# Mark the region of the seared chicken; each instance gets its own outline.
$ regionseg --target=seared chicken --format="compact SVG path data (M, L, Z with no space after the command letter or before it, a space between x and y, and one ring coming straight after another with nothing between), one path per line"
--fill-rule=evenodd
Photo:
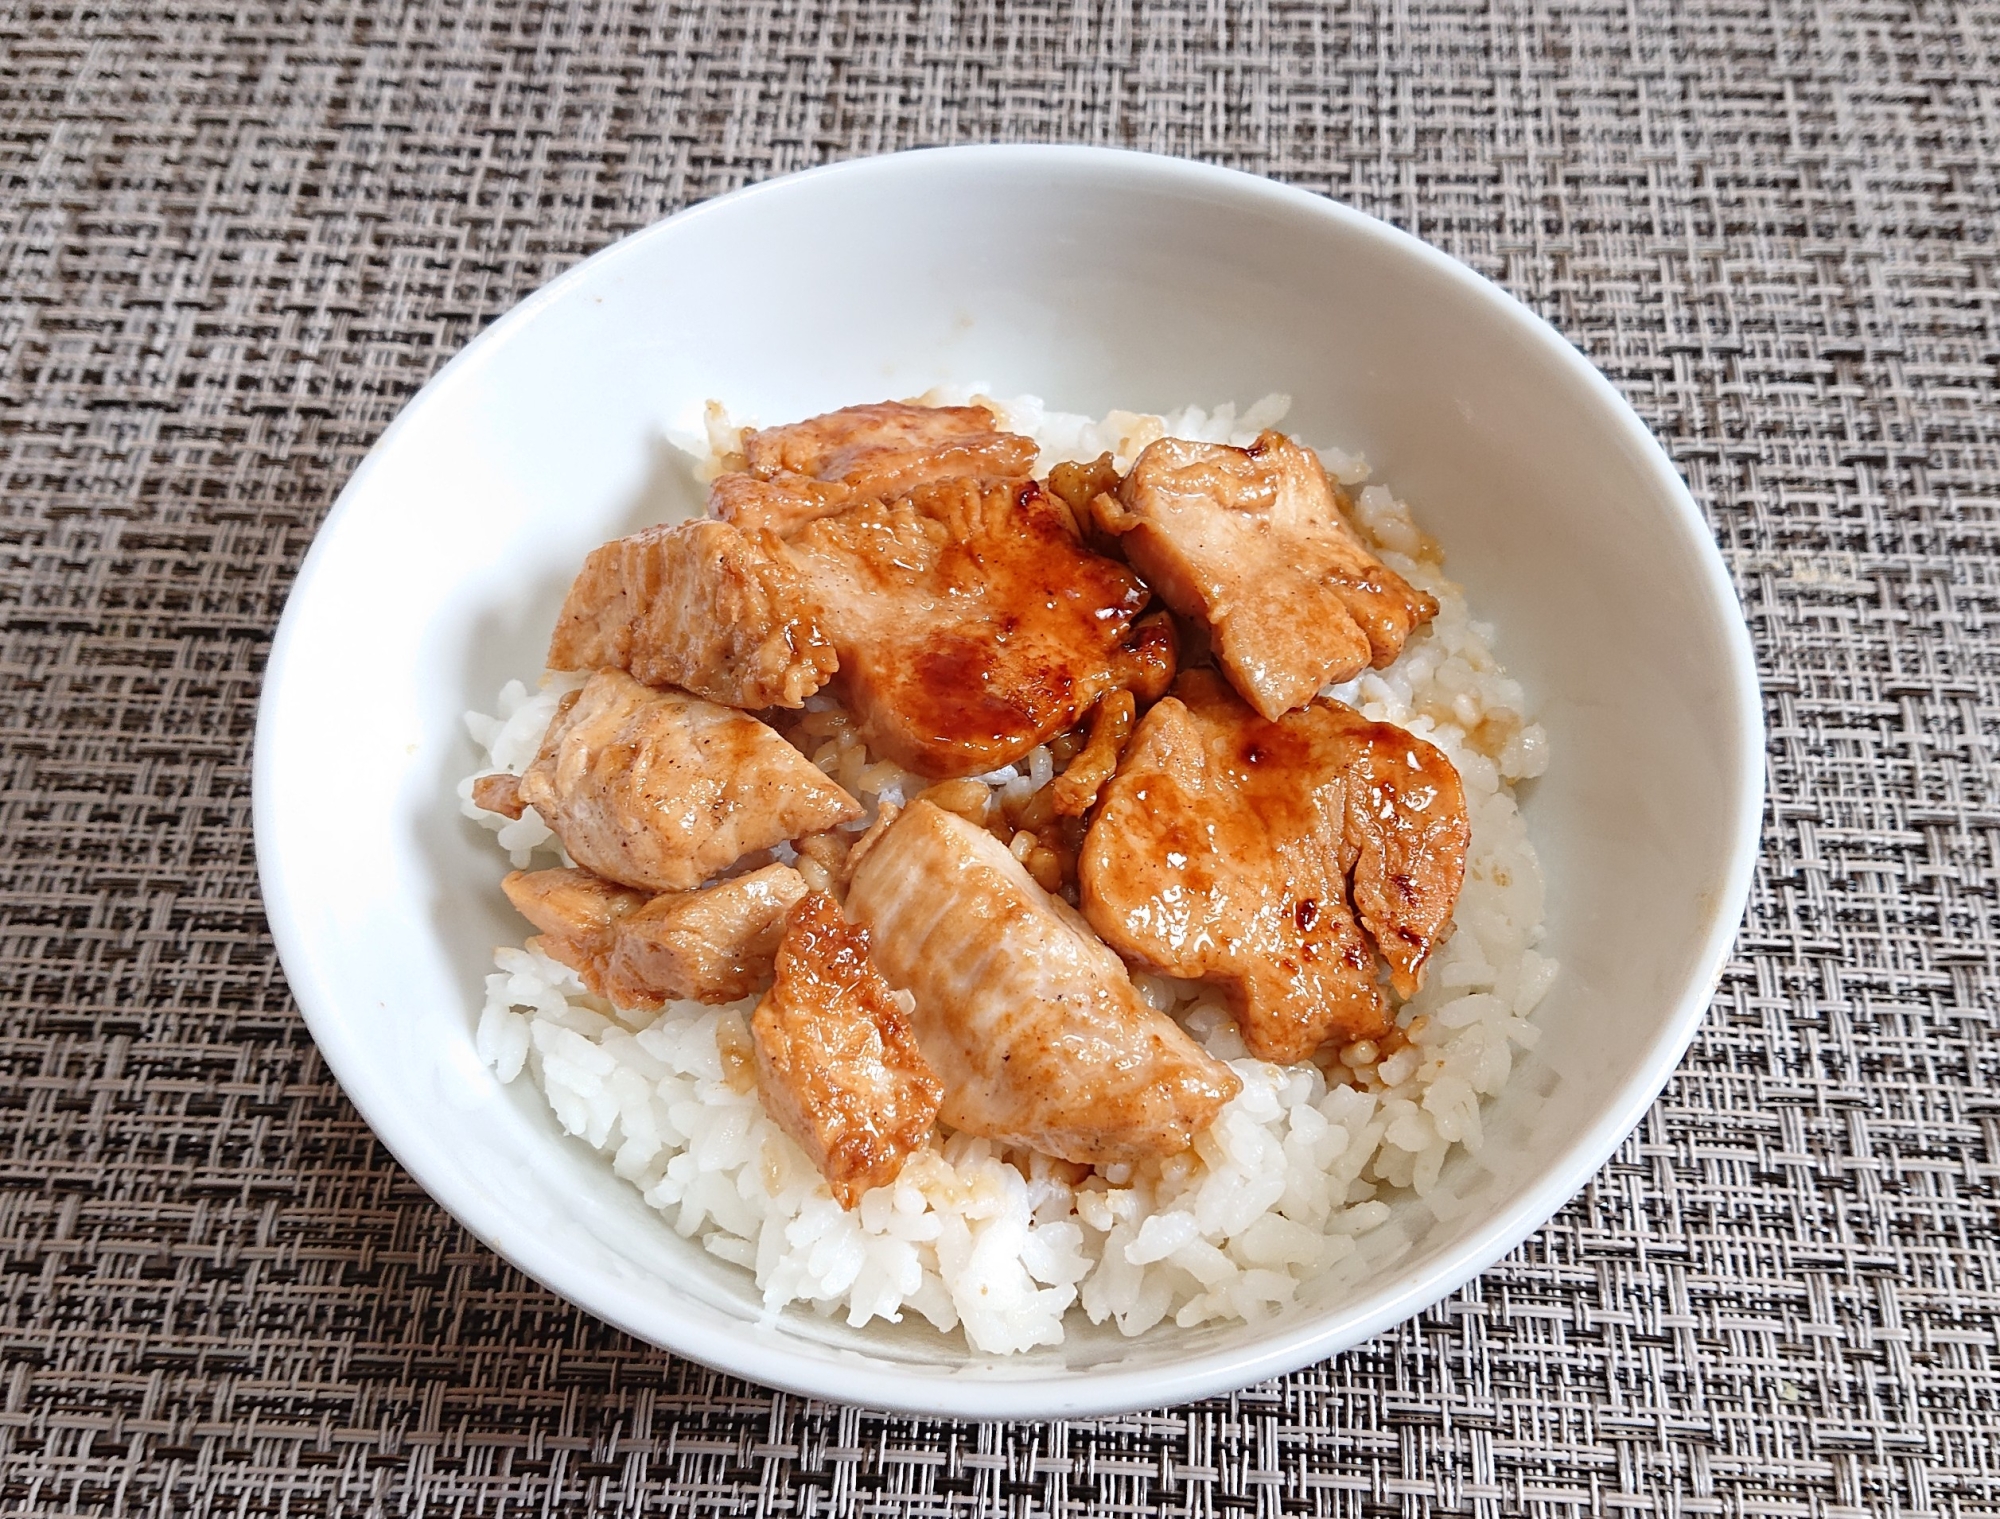
M517 870L506 876L501 885L511 903L541 933L540 947L552 957L576 969L589 990L605 996L605 968L615 947L619 923L650 901L648 893L612 883L581 869L547 869L530 872Z
M758 1005L751 1022L759 1087L767 1112L813 1159L842 1207L853 1208L869 1189L894 1181L908 1156L926 1143L938 1113L941 1089L913 1038L905 997L892 989L869 961L869 933L847 922L833 898L818 892L805 895L790 912L778 951L774 984Z
M699 885L747 853L860 816L861 806L772 730L751 716L682 693L654 691L619 671L601 670L559 707L535 762L520 779L519 795L559 837L573 860L611 881L652 891L684 891Z
M817 624L815 600L770 534L699 519L655 528L606 544L590 555L568 594L551 641L547 664L558 670L625 669L645 685L681 687L720 704L749 709L800 706L838 668L834 649Z
M1339 703L1319 702L1272 722L1249 710L1212 671L1192 671L1140 723L1085 840L1078 871L1083 914L1106 942L1129 959L1169 975L1212 982L1223 988L1251 1053L1280 1063L1304 1059L1329 1037L1357 1039L1386 1033L1390 1016L1378 986L1375 949L1388 961L1397 991L1411 996L1462 885L1469 831L1459 777L1441 751L1397 727L1371 721Z
M1124 967L1065 903L1040 889L1008 850L981 828L920 799L911 805L858 865L849 889L848 911L871 932L875 962L889 982L914 994L916 1039L944 1087L943 1120L953 1127L1084 1164L1125 1162L1180 1152L1242 1086L1238 1077L1137 996Z
M1128 569L1083 547L1066 510L1033 481L985 485L960 478L924 486L893 502L866 504L808 524L788 544L813 589L840 660L837 689L857 717L872 752L932 778L968 776L1010 764L1079 720L1106 690L1128 685L1163 685L1174 655L1170 630L1149 623L1144 638L1132 630L1149 592Z
M998 431L992 414L979 407L934 407L889 402L850 407L793 424L750 433L743 442L746 470L719 476L711 489L710 510L723 520L789 535L813 519L865 501L883 499L938 480L963 477L978 480L1026 479L1032 474L1039 449L1030 438Z
M786 914L807 893L803 879L789 865L773 864L695 891L648 896L576 870L515 871L502 883L511 901L545 935L544 946L551 955L577 969L586 986L624 1008L655 1008L671 1000L687 999L716 1004L732 1002L768 986Z
M1137 703L1129 690L1117 690L1102 696L1093 713L1088 744L1073 759L1064 772L1051 783L1053 806L1058 815L1080 817L1093 806L1103 785L1115 772L1133 726Z
M1098 496L1092 513L1099 524L1117 535L1130 562L1168 605L1209 625L1219 663L1246 700L1269 720L1309 701L1323 687L1393 661L1414 629L1436 614L1438 604L1373 557L1340 516L1334 493L1315 455L1276 432L1266 432L1248 449L1168 438L1149 444L1118 489L1116 501Z
M497 772L477 777L472 783L471 798L474 804L484 810L518 820L526 809L519 793L519 777L503 772Z

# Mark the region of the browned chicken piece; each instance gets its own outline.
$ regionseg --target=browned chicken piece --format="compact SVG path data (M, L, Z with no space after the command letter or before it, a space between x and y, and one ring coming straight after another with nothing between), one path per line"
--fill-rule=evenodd
M526 809L519 793L519 777L502 772L476 777L471 788L471 798L475 805L487 811L518 820Z
M1115 772L1125 745L1131 733L1136 711L1135 699L1130 691L1118 690L1101 697L1092 718L1089 742L1051 784L1053 805L1058 815L1081 816L1094 804L1103 785Z
M995 485L953 479L921 488L891 503L872 503L808 524L789 544L818 598L842 665L836 683L872 751L931 778L966 777L1010 764L1078 721L1106 689L1158 679L1158 666L1172 654L1151 629L1144 640L1133 641L1133 622L1150 595L1128 568L1086 550L1052 497L1032 480Z
M806 893L805 881L793 867L775 863L694 891L659 895L620 923L616 946L606 968L606 995L621 1006L650 1007L679 997L714 1004L732 1002L768 987L787 914Z
M620 922L651 900L648 893L611 883L587 871L572 869L513 871L503 879L503 890L512 904L541 933L540 947L552 957L575 969L590 990L604 996L604 971L615 947Z
M1055 464L1049 472L1047 483L1050 491L1068 506L1084 541L1101 552L1115 552L1116 537L1099 527L1092 505L1098 496L1115 494L1122 480L1111 454L1107 452L1088 463L1066 461Z
M710 510L716 517L747 527L764 527L788 537L812 520L866 501L884 499L939 480L964 477L979 480L1026 479L1033 473L1039 449L1029 437L998 431L993 415L980 407L939 407L887 402L846 408L796 423L749 433L744 440L745 470L719 476L711 487Z
M1133 694L1137 703L1149 705L1164 696L1173 682L1181 661L1181 638L1173 615L1163 608L1140 618L1119 654L1119 681Z
M559 670L622 668L646 685L681 687L723 705L752 709L801 706L838 668L833 647L819 627L815 600L774 536L716 521L698 520L652 528L604 545L590 555L568 594L549 647L548 665Z
M944 1087L943 1120L952 1127L1083 1164L1126 1162L1181 1152L1242 1087L1238 1077L1140 999L1123 966L1067 904L1040 889L1006 847L979 826L921 800L912 803L855 870L847 910L871 932L875 962L890 983L914 994L916 1039Z
M1083 519L1097 495L1116 492L1121 482L1112 455L1108 451L1089 463L1066 461L1055 464L1049 473L1048 484L1051 491L1067 503L1079 520Z
M1117 952L1158 972L1221 986L1252 1054L1281 1063L1305 1058L1328 1038L1377 1037L1389 1028L1389 1014L1378 985L1375 949L1388 961L1397 991L1411 996L1458 896L1470 830L1456 770L1438 749L1393 725L1371 722L1347 707L1324 700L1272 722L1251 711L1213 671L1191 671L1141 722L1085 840L1079 863L1080 903L1089 922Z
M893 1182L909 1155L926 1145L940 1106L941 1088L914 1039L904 999L889 986L870 961L868 932L848 922L832 897L816 892L805 895L790 912L778 951L775 981L753 1014L752 1031L760 1092L769 1116L811 1157L842 1207L852 1209L869 1189Z
M628 1009L651 1009L681 998L717 1005L736 1001L768 986L786 914L807 891L803 879L789 865L773 864L698 890L649 896L577 870L554 869L511 873L503 884L511 902L544 934L548 953L576 969L589 989Z
M1341 518L1334 493L1315 455L1276 432L1266 432L1248 449L1169 438L1148 445L1120 487L1116 505L1098 497L1096 519L1120 537L1126 556L1170 607L1208 623L1219 663L1252 707L1271 720L1311 700L1321 688L1393 661L1414 629L1436 614L1438 604L1376 559Z
M654 691L615 669L598 672L560 705L536 760L521 779L520 795L558 836L574 861L610 881L654 891L689 891L750 852L860 816L862 807L773 730L743 713L681 693Z

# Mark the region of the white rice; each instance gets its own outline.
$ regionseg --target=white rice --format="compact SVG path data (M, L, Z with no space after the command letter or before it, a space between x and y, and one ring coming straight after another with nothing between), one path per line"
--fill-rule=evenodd
M504 1083L527 1073L565 1131L595 1148L684 1236L753 1273L770 1312L801 1302L856 1326L913 1312L987 1354L1061 1343L1071 1313L1135 1336L1168 1317L1181 1326L1266 1315L1291 1304L1303 1283L1355 1253L1355 1237L1383 1223L1398 1192L1429 1193L1453 1147L1481 1148L1480 1098L1498 1092L1537 1030L1527 1021L1557 972L1534 948L1542 936L1543 881L1511 788L1546 765L1547 741L1491 651L1492 629L1474 620L1402 504L1380 483L1359 492L1356 518L1387 564L1439 599L1440 612L1393 664L1332 691L1374 719L1398 723L1442 748L1461 772L1472 827L1468 868L1451 935L1431 964L1423 991L1398 1014L1408 1042L1385 1058L1368 1042L1343 1050L1335 1083L1310 1062L1284 1068L1249 1057L1216 992L1143 974L1136 984L1242 1078L1244 1088L1186 1154L1142 1165L1105 1167L1073 1183L1077 1168L961 1134L910 1160L897 1181L844 1212L807 1158L761 1110L748 1055L751 999L720 1010L684 1002L657 1013L627 1013L586 992L572 970L531 948L499 948L477 1031L478 1053ZM1114 452L1121 467L1158 435L1247 443L1286 414L1289 398L1274 395L1249 408L1092 418L1049 411L1032 396L997 404L1005 423L1042 444L1042 465ZM520 773L531 762L558 699L581 677L549 674L535 690L513 681L500 694L498 716L466 715L491 769ZM846 741L820 744L812 756L865 801L902 800L922 783ZM560 846L531 810L511 823L471 804L469 779L459 788L464 811L490 827L516 867L561 859ZM982 780L1018 797L1046 784L1055 769L1046 749ZM1329 472L1351 488L1369 477L1365 460L1322 448ZM702 445L711 457L734 446L735 426L714 407ZM926 399L965 400L969 389Z

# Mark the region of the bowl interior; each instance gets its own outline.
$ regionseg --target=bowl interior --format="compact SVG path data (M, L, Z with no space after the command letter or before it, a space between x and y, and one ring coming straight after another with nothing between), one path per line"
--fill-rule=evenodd
M1271 1374L1344 1346L1435 1299L1515 1244L1578 1188L1656 1093L1694 1028L1741 908L1755 839L1760 738L1746 637L1713 548L1665 459L1609 387L1549 330L1457 265L1359 214L1245 177L1172 161L1088 150L987 149L901 155L780 181L677 217L596 256L493 326L414 401L355 477L313 548L274 651L258 739L256 821L269 912L292 986L334 1070L369 1120L430 1192L497 1248L557 1290L646 1338L771 1383L877 1405L980 1415L1041 1414L1157 1404ZM1549 945L1563 973L1536 1017L1546 1036L1486 1114L1487 1146L1370 1238L1363 1265L1272 1321L1192 1331L1073 1333L1063 1348L999 1362L972 1356L916 1324L855 1330L795 1309L767 1319L747 1275L680 1238L556 1122L525 1082L502 1089L476 1059L471 1038L492 947L524 935L496 886L503 862L484 831L458 816L451 788L476 760L460 715L537 669L557 604L583 555L607 537L700 509L700 494L667 439L711 397L768 422L959 380L1089 413L1293 395L1289 431L1364 453L1434 535L1552 736L1554 764L1522 793L1549 884Z

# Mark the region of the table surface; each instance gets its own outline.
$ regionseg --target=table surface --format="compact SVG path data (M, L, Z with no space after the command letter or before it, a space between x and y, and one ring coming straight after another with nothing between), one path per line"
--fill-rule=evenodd
M638 0L0 5L0 1076L0 1511L175 1514L1083 1513L1975 1514L1999 1509L2000 779L2000 6L1888 0L1256 3L646 4ZM1522 296L1599 363L1659 434L1701 501L1739 589L1766 683L1771 801L1749 919L1707 1022L1666 1095L1590 1187L1529 1243L1451 1300L1355 1351L1233 1397L1128 1418L985 1426L877 1415L773 1394L640 1345L558 1301L469 1238L382 1152L327 1074L290 1001L258 909L247 764L259 675L288 586L331 498L393 413L485 321L607 241L709 194L840 156L972 140L1090 141L1201 157L1325 191L1424 236Z

